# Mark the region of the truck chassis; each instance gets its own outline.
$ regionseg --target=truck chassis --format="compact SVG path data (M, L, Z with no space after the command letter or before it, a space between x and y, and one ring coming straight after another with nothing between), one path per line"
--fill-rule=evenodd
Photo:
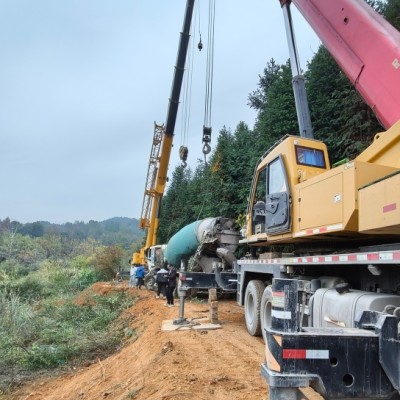
M270 400L296 399L298 387L311 386L326 399L399 399L400 381L400 345L399 334L400 310L399 281L393 282L394 271L400 266L400 246L393 245L388 248L367 249L352 253L292 257L238 260L237 265L237 302L244 307L247 328L252 335L262 334L266 343L265 360L261 368L261 375L270 383ZM337 311L332 311L332 302L339 304Z

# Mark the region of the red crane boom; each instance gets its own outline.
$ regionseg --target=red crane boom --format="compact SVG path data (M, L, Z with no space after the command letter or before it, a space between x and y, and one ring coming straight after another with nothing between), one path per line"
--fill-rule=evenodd
M366 4L365 0L293 0L293 3L308 22L342 70L348 77L367 103L373 110L383 126L387 129L400 120L400 98L399 94L400 84L400 33L381 16ZM281 0L281 5L286 4L288 0Z

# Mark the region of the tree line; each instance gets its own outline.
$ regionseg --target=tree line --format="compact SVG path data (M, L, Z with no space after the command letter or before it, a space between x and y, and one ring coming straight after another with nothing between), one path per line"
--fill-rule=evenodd
M0 221L0 290L3 288L8 290L18 281L30 274L50 266L58 270L60 274L65 273L70 274L72 269L77 276L70 280L69 287L77 278L76 289L84 287L98 280L109 280L114 278L117 272L130 269L128 263L133 252L140 248L143 235L138 226L138 220L126 218L114 218L100 222L92 221L88 223L80 222L61 224L52 224L48 222L37 222L24 224L6 218ZM25 295L24 290L18 290L21 295Z
M119 217L115 217L102 221L97 221L91 220L86 223L82 221L69 222L62 224L57 224L46 221L38 221L30 223L21 223L18 221L11 221L10 218L0 219L0 233L12 230L23 236L28 236L32 238L38 238L46 236L60 236L66 239L81 241L89 239L93 239L106 246L118 245L127 250L131 248L132 244L141 240L144 232L139 229L138 220L134 218Z
M240 120L234 130L224 127L220 130L216 144L207 163L200 160L194 169L177 166L172 173L172 177L161 207L158 235L158 243L167 243L171 236L184 226L194 221L208 217L222 216L236 219L239 227L244 224L248 197L255 165L258 159L278 140L287 134L299 135L295 104L292 86L292 77L289 61L281 65L271 58L259 78L258 87L248 95L248 105L258 113L253 129ZM370 144L375 134L384 130L372 111L365 103L324 47L320 46L304 72L311 117L315 138L326 143L329 151L331 164L346 159L352 159ZM367 1L394 26L400 30L400 0Z

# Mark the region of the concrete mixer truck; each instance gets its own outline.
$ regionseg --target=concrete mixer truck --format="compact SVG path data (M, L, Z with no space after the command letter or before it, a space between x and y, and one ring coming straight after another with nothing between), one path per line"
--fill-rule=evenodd
M238 245L240 234L235 229L235 220L223 217L210 217L192 223L184 227L171 237L166 246L160 245L163 250L163 259L180 270L180 283L187 291L187 295L193 295L201 291L216 287L220 293L236 293L237 276L233 266L236 259L234 253ZM158 268L153 268L146 277L146 287L150 289L155 288L154 274Z

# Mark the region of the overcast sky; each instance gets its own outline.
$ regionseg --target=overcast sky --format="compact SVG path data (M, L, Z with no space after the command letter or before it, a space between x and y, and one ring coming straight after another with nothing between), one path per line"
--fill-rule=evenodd
M42 220L58 223L107 219L116 216L140 218L154 123L165 123L186 0L0 0L0 218L9 217L24 223ZM214 71L212 113L212 146L216 144L218 131L224 126L233 130L241 120L253 127L255 114L247 105L248 94L257 88L259 77L271 57L279 63L287 62L288 54L282 12L278 0L216 0ZM206 48L193 51L192 63L193 67L190 110L190 124L186 141L182 132L181 107L175 130L174 145L169 168L170 173L179 163L178 148L183 143L189 147L189 165L196 167L197 159L203 158L201 141L204 117ZM303 68L317 50L320 42L293 6L301 64ZM192 25L196 24L194 42L196 46L201 32L203 44L207 43L208 1L200 0L196 5Z

